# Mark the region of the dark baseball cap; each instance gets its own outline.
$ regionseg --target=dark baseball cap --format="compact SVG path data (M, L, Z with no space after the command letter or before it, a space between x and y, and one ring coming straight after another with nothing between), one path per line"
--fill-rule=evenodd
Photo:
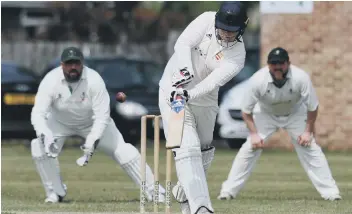
M270 63L280 62L284 62L289 61L289 57L288 52L284 49L280 47L278 47L273 49L269 52L267 63L272 64Z
M83 54L80 49L79 49L75 47L69 47L64 49L61 55L61 60L62 62L66 62L70 60L76 60L83 61L84 57L83 58Z

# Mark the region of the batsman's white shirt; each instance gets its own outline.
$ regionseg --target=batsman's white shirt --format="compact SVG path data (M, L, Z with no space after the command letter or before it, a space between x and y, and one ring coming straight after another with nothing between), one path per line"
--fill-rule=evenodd
M65 79L61 66L49 72L44 78L40 84L35 100L34 106L32 110L31 121L38 136L41 134L52 136L52 132L47 125L46 118L49 113L52 119L65 126L77 130L82 130L92 126L90 133L87 137L87 141L93 142L100 138L106 127L111 122L110 113L110 98L103 80L99 74L94 70L84 66L81 78L77 84L74 84L73 89L71 94L69 87L69 84Z
M234 77L243 68L245 60L245 47L243 42L238 42L233 46L228 48L224 48L217 42L215 30L215 12L205 12L192 21L182 33L178 39L174 48L175 52L170 59L166 67L162 78L159 84L164 93L168 95L171 93L172 81L172 77L174 73L185 67L195 76L191 83L184 89L188 90L191 97L189 104L200 106L211 106L218 105L218 91L220 86L222 86Z
M249 114L253 112L253 110L263 112L277 116L286 116L300 111L304 112L317 110L318 104L318 99L310 78L308 74L303 70L291 64L287 76L288 80L282 88L277 88L273 83L273 79L267 66L261 69L254 74L249 81L249 85L248 94L244 98L242 109L243 112Z

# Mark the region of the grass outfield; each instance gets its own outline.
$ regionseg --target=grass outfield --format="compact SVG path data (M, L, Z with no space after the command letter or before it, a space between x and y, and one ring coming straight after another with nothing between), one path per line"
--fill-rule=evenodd
M64 203L47 205L43 203L44 199L44 192L39 177L36 172L30 154L30 150L23 146L2 144L2 185L1 197L2 213L39 212L74 212L97 213L101 212L118 213L131 213L139 211L139 187L134 184L118 165L98 151L88 166L81 168L75 165L75 160L81 155L81 151L76 148L64 149L60 157L60 164L63 177L68 187L68 193ZM331 169L340 189L343 200L334 202L323 201L310 182L300 165L294 152L265 151L259 161L247 184L236 199L231 201L220 201L216 199L221 184L229 172L236 151L222 149L218 149L208 177L208 182L212 200L216 213L258 213L262 214L271 213L298 213L317 214L334 213L338 214L347 213L352 213L352 153L326 153ZM161 156L161 183L165 185L165 153L163 149ZM180 213L178 204L173 201L172 213ZM148 159L152 164L152 149L148 149ZM175 181L175 170L173 170L173 181ZM151 203L147 209L152 210ZM159 208L163 211L164 207Z

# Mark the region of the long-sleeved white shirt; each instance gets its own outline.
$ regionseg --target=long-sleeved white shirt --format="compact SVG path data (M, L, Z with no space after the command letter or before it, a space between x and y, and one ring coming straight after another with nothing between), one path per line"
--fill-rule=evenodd
M35 99L35 103L31 115L31 122L38 136L42 134L49 136L53 136L52 132L47 125L46 120L47 115L50 113L50 117L68 128L75 130L83 130L91 127L91 130L86 140L92 143L100 138L110 120L110 98L103 80L99 74L94 70L84 66L83 72L81 78L77 83L73 84L72 95L69 88L69 84L65 79L61 66L54 69L47 74L41 82Z
M307 111L315 111L319 104L317 96L309 75L303 70L293 65L290 65L289 73L287 75L288 80L282 88L277 88L273 83L273 79L270 75L268 65L258 71L250 78L246 96L244 96L242 110L244 113L251 114L256 106L255 112L258 108L259 111L264 112L277 116L286 116L295 113L302 107L306 108Z
M189 24L179 37L174 48L174 52L167 65L159 84L161 89L167 93L171 92L172 84L172 75L176 72L185 67L194 75L194 79L186 87L191 97L189 103L194 105L203 106L211 106L218 105L218 89L225 84L241 71L244 66L246 53L244 43L238 41L234 46L227 48L222 47L217 41L215 31L215 12L204 12Z

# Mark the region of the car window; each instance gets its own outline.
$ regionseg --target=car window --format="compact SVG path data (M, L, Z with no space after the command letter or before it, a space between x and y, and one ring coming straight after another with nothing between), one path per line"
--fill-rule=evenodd
M153 63L146 62L145 64L144 62L144 70L146 79L148 79L148 81L154 85L158 85L161 78L163 74L164 67L161 65Z
M1 81L2 83L13 82L17 82L19 81L24 82L28 82L35 81L35 78L32 71L28 69L14 65L6 64L1 64Z
M143 75L141 71L140 63L135 62L126 60L100 60L98 61L94 61L90 62L88 66L100 73L100 74L105 82L106 86L112 88L130 87L141 86L146 86L143 79Z

